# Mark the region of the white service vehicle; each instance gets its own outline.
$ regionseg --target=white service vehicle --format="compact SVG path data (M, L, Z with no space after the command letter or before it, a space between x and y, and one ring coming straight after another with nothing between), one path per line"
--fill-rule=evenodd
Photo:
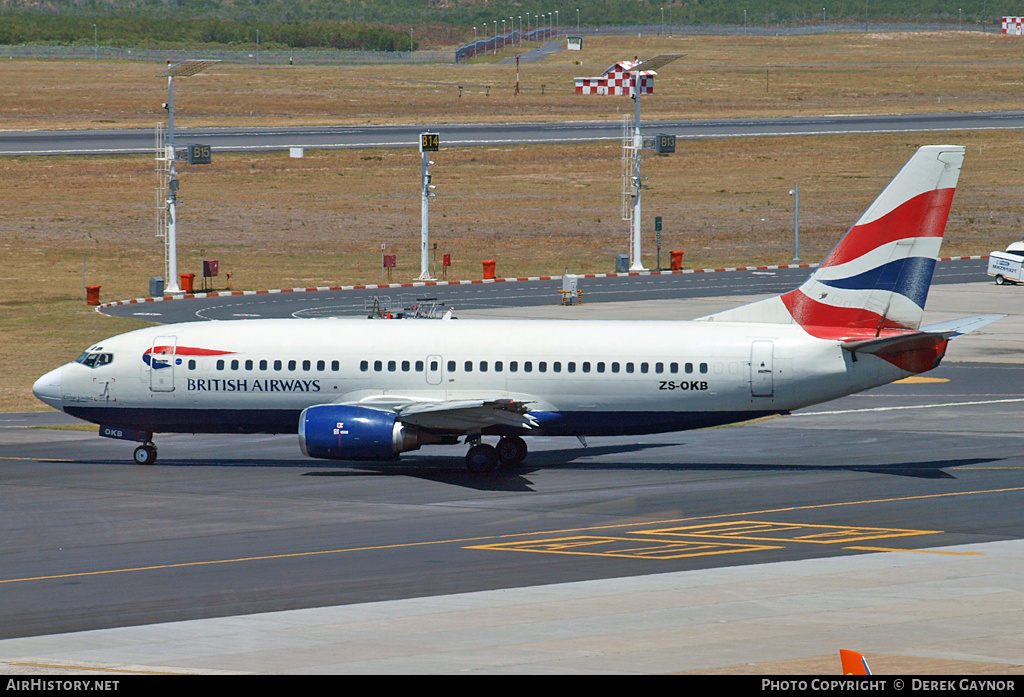
M1015 284L1024 282L1024 271L1022 267L1024 263L1024 241L1010 243L1005 252L994 251L989 255L988 275L995 277L995 283L1001 285L1007 282Z

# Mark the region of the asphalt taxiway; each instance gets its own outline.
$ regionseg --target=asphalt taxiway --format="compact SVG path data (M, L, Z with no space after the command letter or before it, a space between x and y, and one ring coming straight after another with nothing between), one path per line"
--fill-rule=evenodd
M777 418L741 426L630 438L535 439L523 470L480 477L463 472L461 445L408 453L397 466L370 467L306 460L292 436L161 436L158 466L130 465L130 444L98 438L94 432L34 427L64 423L58 413L0 415L0 483L5 493L0 524L5 545L0 577L0 673L88 672L88 670L287 673L628 672L723 671L793 672L794 662L836 656L839 647L900 656L911 673L927 660L950 670L1024 671L1024 460L1020 422L1024 365L1019 347L1024 325L1020 288L977 283L932 287L925 323L995 311L1009 317L952 343L943 366L925 375ZM694 317L745 300L733 297L466 311L464 320L475 316Z

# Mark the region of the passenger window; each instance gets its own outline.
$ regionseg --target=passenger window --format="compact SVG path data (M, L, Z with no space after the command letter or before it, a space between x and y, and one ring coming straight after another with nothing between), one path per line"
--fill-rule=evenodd
M362 360L360 363L360 370L364 372L368 371L369 367L369 362L366 360Z
M502 372L503 368L503 362L501 361L496 361L494 365L494 368L495 372Z
M700 366L700 373L705 375L708 371L708 364L706 363L701 363Z
M454 361L448 361L447 366L447 370L449 373L453 373L456 369L456 362Z
M268 369L268 364L267 360L264 359L259 361L259 369L264 371Z
M576 363L574 362L569 362L567 365L567 372L571 373L575 373L576 369Z
M582 371L585 373L589 373L591 369L591 364L588 362L584 362L582 365Z
M674 362L670 364L670 372L674 374L679 372L678 371L679 366L677 362Z
M391 359L388 363L388 371L391 372L395 372L397 369L397 362Z
M302 370L305 371L309 371L311 368L311 361L309 360L303 360L302 365Z
M407 360L403 360L405 361L402 361L401 368L403 372L409 372L411 367L411 362Z
M487 372L488 368L488 362L486 361L481 361L479 365L479 368L481 372Z
M331 370L336 372L340 370L340 362L336 360L334 360L331 364ZM365 361L362 362L365 363Z
M509 364L509 368L510 372L517 372L518 370L518 362L516 361L511 361Z
M561 372L561 363L560 361L557 361L553 362L552 367L553 372Z
M317 363L317 371L324 371L326 368L326 362L323 360L318 360Z
M289 360L288 365L288 371L292 371L296 370L297 364L298 363L294 360Z
M664 367L663 363L659 362L655 364L655 372L659 374L664 372Z
M223 370L225 366L225 363L223 359L218 359L216 362L216 369L219 370Z
M253 369L253 362L250 358L245 361L245 368L248 372L249 371Z
M634 365L631 361L626 364L626 372L630 374L634 372Z
M547 363L542 361L538 363L538 372L545 373L547 370Z
M464 368L465 372L472 372L472 362L470 361L465 361Z
M275 360L273 366L273 367L275 371L280 371L282 368L282 361L280 360Z
M528 373L533 371L532 370L533 366L531 361L528 361L524 362L524 372Z
M374 363L374 371L379 372L383 370L383 362L377 359Z
M604 373L605 371L605 363L603 362L598 362L597 365L597 372L600 373Z
M649 371L649 366L647 362L642 362L640 368L641 369L641 373L645 374Z
M416 361L415 366L415 372L423 372L424 368L424 361L420 360L421 361ZM438 368L438 361L432 361L431 366L431 370L436 371Z
M612 373L616 373L620 372L620 364L617 362L613 362L611 366Z
M196 362L193 358L188 361L188 369L191 370L195 370L196 368Z
M689 374L693 373L693 364L688 362L685 365L685 373Z

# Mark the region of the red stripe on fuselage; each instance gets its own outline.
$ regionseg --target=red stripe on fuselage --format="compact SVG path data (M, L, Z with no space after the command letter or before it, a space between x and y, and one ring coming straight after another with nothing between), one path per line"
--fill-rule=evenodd
M182 346L157 346L146 350L143 355L155 353L160 354L190 355L195 356L213 356L233 354L233 351L227 351L215 350Z
M880 218L871 222L854 226L821 264L822 268L849 262L885 244L902 239L916 237L942 237L956 188L946 188L923 193L905 202Z

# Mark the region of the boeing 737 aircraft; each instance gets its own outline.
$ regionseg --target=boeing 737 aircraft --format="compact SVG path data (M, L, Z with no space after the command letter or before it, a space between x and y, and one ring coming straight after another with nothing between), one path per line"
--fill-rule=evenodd
M147 328L111 338L89 348L78 359L42 376L32 388L39 400L76 417L99 424L103 436L139 441L134 460L143 465L156 461L153 433L296 433L306 456L335 460L389 460L428 444L468 443L467 467L474 472L522 463L528 452L523 436L606 436L678 431L750 420L827 401L936 368L950 339L1001 317L985 315L920 329L922 313L964 155L962 146L921 147L805 283L788 293L692 321L462 320L279 319L199 322ZM497 447L483 442L483 437L497 437Z

